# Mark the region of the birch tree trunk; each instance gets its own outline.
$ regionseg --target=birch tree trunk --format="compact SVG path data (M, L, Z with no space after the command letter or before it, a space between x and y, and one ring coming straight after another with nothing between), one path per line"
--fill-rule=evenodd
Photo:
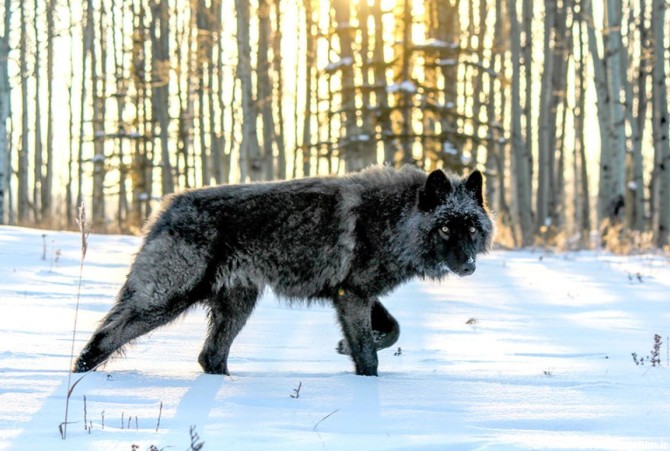
M274 10L275 14L275 32L273 42L273 63L277 89L275 100L276 104L275 109L277 116L277 128L278 132L275 138L275 142L277 149L277 162L278 170L277 175L280 180L286 179L287 173L287 165L285 143L285 125L283 109L284 89L284 83L282 57L281 44L282 46L282 30L281 21L282 17L281 10L282 3L281 0L275 0Z
M5 0L4 7L5 12L3 34L0 38L0 224L5 224L6 211L5 202L6 193L5 189L10 178L8 171L9 153L9 146L7 125L11 112L11 88L9 82L9 74L8 69L10 46L9 40L10 36L12 11L11 6L11 0Z
M353 38L354 28L351 23L350 2L346 0L333 0L331 3L334 15L334 31L338 38L339 44L339 61L341 77L341 122L344 127L339 139L340 158L344 160L346 172L350 172L360 170L369 164L369 160L362 150L359 141L360 132L357 125L356 116L356 91L354 83L354 69Z
M486 33L487 29L485 24L488 7L488 0L479 0L479 17L476 32L473 29L473 36L476 37L477 45L475 52L477 56L477 62L481 67L477 68L472 87L474 96L473 105L473 116L474 134L475 138L480 138L480 126L484 124L481 119L481 112L484 107L484 101L483 96L485 89L484 77L485 73L483 69L484 65L484 57ZM476 141L473 145L471 166L475 167L478 163L479 157L480 143Z
M529 157L529 166L532 168L534 164L533 159L534 152L533 151L535 141L534 134L534 118L533 109L535 93L533 87L533 35L532 31L534 6L535 2L532 0L523 0L523 30L524 34L523 59L525 75L525 97L523 113L525 118L526 153ZM538 212L537 216L539 219L540 215Z
M21 124L21 145L19 151L18 174L18 222L24 224L29 220L28 166L29 146L29 116L28 93L27 43L27 30L26 3L22 1L19 6L20 12L20 33L19 56L19 66L21 82L21 109L22 113Z
M75 131L74 108L71 106L68 110L68 135L69 139L68 148L67 177L65 197L66 196L65 202L66 220L68 226L74 225L72 202L74 177L73 174L74 166L75 151L74 147L75 143ZM69 105L73 105L74 94L74 44L70 46L69 62L68 97ZM68 35L70 42L74 43L74 23L71 15L68 25ZM71 0L67 0L66 5L68 10L71 10Z
M262 124L262 165L263 179L270 180L275 179L274 160L274 146L275 126L273 112L273 93L271 75L270 71L271 67L269 56L272 35L271 14L271 8L269 0L259 0L257 13L258 19L258 45L256 70L257 74L257 94L256 101Z
M210 28L210 24L213 19L207 7L205 2L191 2L191 6L196 10L197 40L197 56L196 60L197 74L196 80L193 80L197 83L198 107L198 122L202 185L210 185L212 176L211 163L211 150L207 143L207 112L206 103L209 97L207 92L210 86L206 77L208 70L212 63L212 34Z
M442 129L442 122L436 108L426 108L421 113L421 149L423 154L424 170L431 171L438 167L438 163L442 158L442 150L444 145L439 139L427 138L427 134L433 137L438 135L438 129ZM451 6L449 1L439 0L428 0L424 2L426 13L424 18L427 38L436 42L447 42L440 35L439 10L450 10ZM436 90L438 83L438 67L437 62L441 56L438 51L427 47L422 53L426 63L423 72L422 85L431 90ZM451 139L444 141L456 149L454 153L445 154L449 157L443 164L450 170L459 170L462 159L461 149L451 143ZM424 97L433 104L447 103L441 99L437 99L435 94L427 92ZM410 108L408 108L408 121L410 125L408 132L412 135L413 127ZM453 78L447 85L459 85L458 78ZM404 49L411 55L412 47L407 44ZM450 124L449 130L454 130L454 124ZM406 7L411 8L411 2L407 2ZM468 9L472 11L472 5L468 5ZM402 80L408 80L412 77L408 76ZM411 69L405 73L411 73Z
M218 26L217 30L218 36L218 57L216 66L218 83L218 99L220 118L219 125L220 133L218 137L218 147L221 153L219 162L221 179L219 183L229 183L231 170L231 155L232 151L226 151L227 145L227 136L232 144L234 141L234 127L229 127L227 133L225 126L225 117L226 107L223 93L229 89L233 91L232 99L231 103L234 105L234 95L235 89L233 76L233 86L229 88L225 86L224 61L226 47L223 41L221 30L224 12L220 6L220 2L217 0L219 12ZM231 105L229 116L234 116L234 106Z
M147 84L147 57L145 49L147 23L145 23L146 11L142 3L133 3L132 18L133 28L132 32L133 40L131 68L131 79L134 85L135 96L134 98L136 137L134 141L131 169L132 194L131 207L131 223L137 227L144 223L149 212L150 184L151 160L148 147L149 139L149 134L151 127L148 123L146 98Z
M520 244L524 246L532 245L533 239L533 224L531 191L532 193L531 179L530 157L527 152L527 148L524 144L521 127L520 88L520 59L521 55L520 34L515 0L508 0L508 13L510 20L511 59L513 66L512 74L511 93L512 98L511 121L512 171L515 176L513 183L512 197L515 201L515 212L521 237Z
M458 54L452 50L449 56L446 51L453 45L455 49L459 46L460 28L457 1L431 0L425 2L426 13L425 18L428 39L434 45L425 45L422 52L424 61L422 85L426 88L425 98L428 103L436 107L421 110L422 130L421 149L423 153L424 170L433 170L440 161L446 167L460 172L463 168L463 145L453 139L455 131L463 128L456 116L447 117L444 113L455 108L459 101L458 96L459 87L466 84L459 79ZM412 80L411 67L413 46L408 42L402 50L410 52L405 60L408 66L403 72L403 80ZM412 102L412 94L403 92L403 97L407 104L409 127L407 132L413 135ZM470 29L474 31L474 19L473 4L468 5ZM472 79L471 73L476 70L470 66L459 74ZM469 47L466 39L465 47L475 56L477 51ZM444 88L438 90L438 81L441 77ZM404 6L410 8L410 2Z
M394 141L389 137L393 133L390 115L388 94L386 90L387 83L386 79L384 53L384 26L382 18L382 11L381 0L374 0L372 8L372 14L374 18L375 29L373 53L374 77L374 83L377 88L375 91L379 108L379 116L380 130L384 148L384 164L388 164L395 165L397 148Z
M633 83L626 83L625 96L626 118L631 130L630 148L626 155L625 226L626 230L643 231L645 218L643 167L642 145L645 126L647 119L646 113L648 104L647 93L647 59L639 56L637 63L637 69L634 73L635 93L633 87ZM646 21L647 2L639 2L641 8L638 29L637 42L633 43L630 35L633 31L629 28L629 47L637 47L638 55L643 55L647 52L646 43L648 41ZM629 67L629 59L626 52L622 52L621 65L621 77L626 79Z
M161 194L166 195L174 191L174 183L168 137L169 121L170 54L169 39L170 34L169 19L169 9L167 0L152 0L152 23L150 27L151 32L152 52L152 106L154 127L152 127L152 137L157 123L159 130L161 179Z
M360 127L357 132L359 137L356 147L363 167L376 163L377 147L375 137L376 116L372 103L372 75L370 70L371 52L371 42L372 32L369 26L371 15L371 9L368 2L360 2L355 10L358 23L358 29L354 36L354 44L357 40L356 34L360 35L360 44L358 48L360 63L356 72L354 84L358 80L360 91L358 95L360 103L356 104L357 90L354 86L354 106L360 116Z
M225 105L223 96L225 91L224 84L224 72L223 68L224 48L222 33L223 12L220 0L212 0L210 7L211 14L213 18L212 24L213 46L212 59L216 53L216 65L212 60L209 71L210 85L209 103L210 107L210 133L213 153L212 158L216 184L228 183L230 169L230 154L225 152L226 144L224 126ZM215 90L215 79L219 84ZM218 105L218 120L216 111Z
M576 33L579 51L579 59L575 61L576 71L576 105L574 113L575 121L574 168L574 178L575 182L574 193L574 208L576 228L580 235L582 246L588 246L591 227L590 216L590 200L587 163L586 159L585 130L586 87L587 82L586 73L587 60L586 55L587 49L583 37L583 20L581 16L576 22ZM589 0L579 0L580 7Z
M126 34L126 28L125 1L120 8L111 8L111 21L112 30L116 30L119 26L120 33L112 32L112 42L114 63L116 112L117 129L118 143L117 141L119 173L119 189L117 209L117 226L120 231L127 232L127 222L129 211L126 183L128 175L128 169L125 162L126 154L126 142L128 134L124 122L124 112L126 104L127 87L127 83L125 78L124 49L123 45Z
M93 103L92 115L93 119L93 145L94 149L93 164L93 177L91 219L93 227L97 230L105 230L106 226L105 217L105 185L106 169L105 140L105 126L106 108L105 101L106 79L105 70L106 50L104 26L105 20L105 4L100 5L99 33L100 53L96 48L95 21L93 13L94 7L92 0L89 0L87 12L88 10L91 19L90 34L91 44L89 48L91 60L91 92Z
M412 35L411 31L412 27L411 0L403 0L402 5L402 34L400 34L399 39L402 45L402 53L400 59L400 83L409 81L410 75L410 49L412 45ZM412 150L412 142L410 135L412 129L411 118L411 94L408 89L403 89L400 94L400 99L399 103L402 117L400 131L401 129L402 164L416 164ZM396 34L398 34L398 27L396 27Z
M177 96L179 100L178 129L178 140L176 164L176 173L181 186L188 188L192 186L190 176L191 172L190 163L190 158L192 146L192 141L194 98L193 94L194 90L192 81L195 76L193 66L194 53L193 46L193 30L198 28L193 25L196 23L192 8L189 15L191 19L185 24L178 28L176 33L177 59L178 74L177 89ZM185 48L185 56L181 50ZM174 16L178 15L175 10Z
M549 155L552 172L548 203L548 213L554 231L562 229L565 223L564 206L565 189L564 185L565 180L566 122L568 106L567 97L568 76L567 72L569 56L573 48L571 29L568 25L568 11L573 9L573 0L563 0L557 7L555 19L554 60L552 79L552 93L551 110L552 132L551 139L554 144Z
M33 23L33 27L35 44L34 65L33 69L35 85L35 96L34 100L35 104L34 131L34 166L33 195L33 215L34 221L38 224L42 222L40 205L42 197L41 185L43 178L42 170L43 162L43 155L41 117L41 101L40 97L41 87L41 53L40 28L38 24L39 10L39 0L34 0Z
M664 42L665 36L665 13L667 6L663 0L652 0L652 35L654 46L654 55L652 73L653 138L657 165L654 176L658 178L659 189L658 204L658 224L654 231L655 242L660 247L666 246L670 241L670 145L668 138L668 99L667 95L665 67L666 59Z
M555 44L553 40L556 17L557 1L553 0L545 1L543 69L541 83L538 135L539 140L538 151L536 214L536 228L539 230L550 221L549 212L549 199L554 186L553 175L552 155L555 151L555 141L551 138L555 137L555 116L551 110L553 91L553 85L552 81L555 61L554 55L555 51ZM527 140L533 139L527 136Z
M507 36L502 32L505 4L504 0L495 0L495 9L493 29L493 39L490 51L490 66L496 76L490 76L488 82L488 100L486 108L488 125L486 166L487 174L486 189L487 201L496 213L496 222L513 231L514 223L507 200L507 189L506 185L507 173L507 146L509 142L502 135L505 112L506 94L501 78L497 74L505 72L505 57L508 40ZM517 245L517 234L511 233L512 244Z
M597 111L600 133L601 144L599 170L599 181L597 207L597 220L599 224L609 217L609 191L613 185L613 173L611 165L611 136L609 132L611 125L611 111L609 105L610 101L607 77L604 60L599 54L598 43L593 16L591 0L585 0L583 7L588 38L588 45L593 67L597 99Z
M253 95L254 91L251 67L250 22L250 6L247 0L235 0L237 16L237 35L238 61L237 74L241 84L243 121L242 126L242 140L240 148L240 167L241 181L246 182L248 177L251 181L263 180L263 168L262 157L258 140L257 125L258 109Z
M84 135L86 103L87 89L86 76L88 65L88 59L93 42L92 32L93 24L93 11L92 0L87 0L85 12L85 16L82 33L82 69L79 120L78 152L77 159L77 197L75 209L79 207L83 200L83 173L84 151Z
M314 33L314 29L315 25L313 15L312 0L303 0L304 4L305 22L305 86L303 127L302 146L302 159L303 177L307 177L311 175L312 170L311 165L311 140L312 104L313 82L313 74L316 61L316 49Z
M54 63L54 45L55 33L54 16L56 4L56 0L48 0L46 7L47 33L47 97L47 122L45 175L42 180L41 189L42 194L41 203L41 215L43 220L49 220L52 216L53 166L54 153L53 151L54 129L53 99Z
M602 186L605 191L600 195L601 204L599 210L601 215L605 213L611 224L618 223L622 218L621 216L624 198L625 171L624 167L625 155L625 112L621 97L623 86L626 81L621 78L621 55L623 51L621 32L621 20L622 8L620 0L606 0L605 62L608 92L607 99L607 107L610 111L610 122L607 129L609 149L607 153L601 156L601 176L605 174L606 185Z

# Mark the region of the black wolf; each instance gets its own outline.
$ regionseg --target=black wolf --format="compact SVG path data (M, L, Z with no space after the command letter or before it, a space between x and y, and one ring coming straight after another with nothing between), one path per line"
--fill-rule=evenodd
M229 374L227 361L231 344L248 319L263 288L268 286L278 295L289 300L332 301L345 339L337 349L352 356L357 375L378 375L377 349L391 346L399 336L399 325L377 299L414 276L441 279L450 272L463 276L474 273L476 255L490 248L494 226L483 201L481 172L475 171L463 180L437 169L429 174L408 166L399 169L376 167L344 177L307 178L301 180L203 188L167 197L161 210L147 227L147 234L114 305L79 356L73 371L82 372L94 369L130 341L168 323L200 301L209 309L209 332L198 361L206 373Z

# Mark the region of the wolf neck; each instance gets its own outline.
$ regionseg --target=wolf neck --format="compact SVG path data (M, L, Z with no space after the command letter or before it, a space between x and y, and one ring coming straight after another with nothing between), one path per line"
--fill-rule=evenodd
M352 214L356 219L354 232L356 249L349 276L354 278L357 286L366 286L372 295L380 295L420 273L410 255L412 251L405 249L410 233L411 224L407 224L408 218L415 216L417 192L425 184L426 174L415 168L404 168L396 170L390 168L379 167L367 171L367 178L353 178L352 183L346 187L352 190L349 194L357 197L356 206Z

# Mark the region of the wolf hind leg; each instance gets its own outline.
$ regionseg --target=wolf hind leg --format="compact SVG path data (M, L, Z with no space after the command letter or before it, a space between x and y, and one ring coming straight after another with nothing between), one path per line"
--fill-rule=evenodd
M377 376L378 366L378 360L371 322L371 311L373 300L362 298L349 293L346 293L336 298L334 302L340 324L347 344L350 351L350 355L355 365L356 375Z
M377 298L373 298L373 302L371 312L371 324L375 346L378 351L393 346L398 340L400 333L400 327L397 321ZM351 355L351 351L346 340L343 339L338 342L336 349L338 353L345 355Z
M188 295L177 295L163 302L146 302L126 284L121 291L118 301L104 319L87 344L83 349L73 368L73 372L85 372L93 370L106 361L110 356L135 339L151 331L172 321L198 300Z
M259 294L258 288L237 286L232 288L223 288L211 299L206 303L209 308L209 331L202 350L199 356L198 361L206 373L230 375L227 364L230 348L234 340L246 323L256 304Z
M129 342L173 320L195 303L210 296L216 266L210 263L210 257L206 250L175 237L166 232L146 240L132 265L126 281L120 291L116 302L81 353L73 370L77 372L85 372L94 369Z

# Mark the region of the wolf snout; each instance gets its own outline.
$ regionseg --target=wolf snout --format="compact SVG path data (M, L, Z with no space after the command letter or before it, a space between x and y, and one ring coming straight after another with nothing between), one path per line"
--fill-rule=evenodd
M456 271L459 276L467 276L473 274L476 268L476 263L474 259L473 258L469 258L466 262L460 264L458 268L456 268Z

